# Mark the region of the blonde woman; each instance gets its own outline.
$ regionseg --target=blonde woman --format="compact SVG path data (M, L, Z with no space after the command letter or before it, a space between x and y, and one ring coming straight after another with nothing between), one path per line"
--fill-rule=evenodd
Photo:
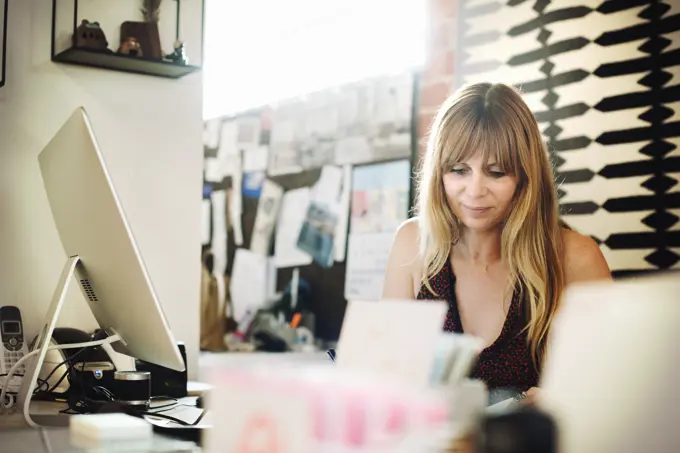
M397 232L388 262L382 298L446 300L450 304L444 330L469 333L482 339L486 345L471 376L484 380L490 390L503 389L533 393L539 382L541 364L546 353L546 339L564 287L575 282L611 278L608 266L597 244L590 238L571 230L560 220L557 196L549 158L535 118L517 91L503 84L478 83L462 88L442 105L433 123L417 189L417 216L403 224Z

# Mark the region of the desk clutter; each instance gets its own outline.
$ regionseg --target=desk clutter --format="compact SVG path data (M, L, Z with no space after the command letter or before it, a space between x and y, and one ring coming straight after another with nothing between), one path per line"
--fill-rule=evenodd
M327 354L328 365L286 366L279 362L246 367L224 367L214 362L205 374L214 388L206 402L221 429L204 432L203 445L206 452L253 451L309 453L322 451L399 453L414 452L517 453L521 452L598 453L677 452L680 446L680 432L676 427L680 414L677 384L680 380L677 326L680 322L680 281L674 273L662 276L569 286L554 321L549 352L535 402L523 402L523 395L506 388L489 391L483 383L467 377L483 346L473 336L441 333L446 306L444 302L407 301L349 302L338 345Z
M55 328L49 346L54 348L60 347L64 349L49 349L39 373L38 384L31 399L35 401L49 401L66 403L67 407L61 410L61 414L85 414L111 410L147 413L153 405L152 401L160 399L174 401L187 396L188 375L187 370L179 372L140 360L133 360L102 346L63 348L72 344L76 345L104 339L108 336L105 331L99 330L89 333L73 328ZM18 373L6 391L9 399L4 405L7 409L13 407L13 398L21 384L23 374ZM178 347L186 366L186 351L183 343L179 343ZM35 338L29 348L24 344L25 353L35 348Z

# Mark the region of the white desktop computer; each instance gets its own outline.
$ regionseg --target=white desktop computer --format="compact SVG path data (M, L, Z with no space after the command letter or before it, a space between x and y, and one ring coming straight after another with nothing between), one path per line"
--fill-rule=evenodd
M186 366L164 315L111 179L88 116L83 108L78 108L71 116L39 155L38 159L44 185L57 229L65 251L65 264L36 345L34 355L28 363L17 401L29 426L38 425L30 413L30 401L68 288L71 283L77 284L99 325L111 335L113 349L129 356L182 372Z

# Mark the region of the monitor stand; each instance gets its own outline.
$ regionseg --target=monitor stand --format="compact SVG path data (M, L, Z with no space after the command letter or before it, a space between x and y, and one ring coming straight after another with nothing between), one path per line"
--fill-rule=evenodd
M17 398L16 405L22 413L26 425L38 429L42 423L38 423L37 417L43 420L44 416L36 417L35 421L29 411L32 397L55 328L67 293L74 276L78 276L83 265L78 255L68 258L64 266L53 294L44 325L35 344L34 350L39 349L39 353L26 361L25 372ZM49 425L60 425L69 418L60 414L48 417L50 421ZM116 340L112 337L112 341L121 341L119 336ZM53 422L53 418L61 419Z

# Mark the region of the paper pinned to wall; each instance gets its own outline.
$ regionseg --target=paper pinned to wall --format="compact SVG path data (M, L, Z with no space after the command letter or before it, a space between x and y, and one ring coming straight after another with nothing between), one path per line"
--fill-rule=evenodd
M218 300L221 302L226 300L226 290L223 277L225 275L227 264L227 214L226 210L227 200L225 191L222 190L218 191L214 191L211 196L212 212L212 229L213 233L211 247L214 259L213 272L217 279L218 287Z
M262 185L260 196L258 202L258 206L254 224L250 246L251 251L265 255L269 255L271 240L283 194L283 188L267 178Z
M247 173L252 172L264 171L267 169L269 152L269 147L265 145L261 145L250 149L245 150L243 154L243 171Z
M313 261L311 255L299 249L297 244L310 201L311 191L309 187L306 187L298 189L290 190L284 193L276 229L275 250L275 260L277 268L281 268L310 265Z
M338 204L338 221L335 232L334 249L334 261L341 262L345 260L347 240L351 194L352 168L349 164L343 167L343 174L341 191Z
M232 231L234 236L234 241L236 246L240 246L243 244L242 215L243 208L242 207L242 173L237 171L232 177L232 189L230 193L229 213L230 223L232 227Z
M262 126L262 120L260 116L245 116L237 119L238 129L237 142L240 149L250 149L259 146Z
M237 154L239 150L237 145L238 135L238 126L235 121L229 120L222 123L220 132L218 152L217 154L218 158L222 159L229 155Z
M223 180L224 176L222 165L220 161L216 158L208 157L204 159L204 180L207 182L220 182Z
M319 178L312 188L312 200L315 202L331 205L335 205L339 202L344 174L342 167L332 166L323 166Z
M319 265L327 268L332 266L333 262L333 247L335 230L337 223L337 213L327 204L318 202L314 200L310 202L300 234L297 245L302 250L310 254Z
M374 233L372 234L349 234L348 241L347 264L345 282L345 299L350 300L380 300L382 296L384 277L390 248L394 237L393 233Z
M345 289L345 297L350 300L377 300L381 298L387 259L394 234L400 224L408 218L411 167L408 160L397 161L354 167L352 179L352 194Z
M201 212L201 244L206 245L210 243L211 239L211 214L212 208L210 199L202 199Z
M240 248L235 251L234 260L230 282L230 292L233 316L237 323L263 306L267 302L268 258L264 255L242 248Z
M218 147L218 145L220 138L220 119L214 119L204 122L203 139L203 143L205 147L213 149Z

